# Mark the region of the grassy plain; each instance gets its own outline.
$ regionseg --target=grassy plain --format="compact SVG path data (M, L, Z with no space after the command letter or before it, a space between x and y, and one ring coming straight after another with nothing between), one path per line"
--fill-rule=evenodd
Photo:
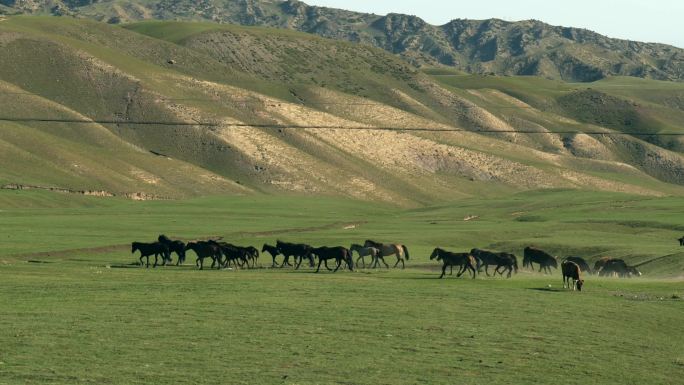
M0 193L0 384L60 383L253 384L523 384L678 384L684 372L681 326L684 263L675 240L684 230L680 221L684 204L681 198L648 198L617 194L569 191L532 192L498 199L476 199L412 210L332 198L270 197L213 197L182 201L134 202L25 191ZM184 238L220 236L239 244L258 244L278 238L315 244L347 244L369 238L406 242L411 252L408 270L362 270L334 274L274 269L198 271L188 265L145 270L134 266L127 242L154 238L160 232ZM477 246L513 251L520 255L523 245L534 244L560 255L577 254L593 259L601 255L621 256L640 267L645 276L635 280L587 278L586 290L580 294L562 290L559 273L549 276L522 271L512 279L437 279L437 265L426 258L435 245L461 251ZM261 266L271 264L262 256Z

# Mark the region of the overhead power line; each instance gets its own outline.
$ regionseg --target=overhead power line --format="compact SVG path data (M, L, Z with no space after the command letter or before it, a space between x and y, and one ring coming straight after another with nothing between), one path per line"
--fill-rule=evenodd
M609 132L603 131L585 131L575 130L543 131L527 129L515 130L493 130L489 129L477 130L470 130L458 128L415 127L371 126L309 125L277 124L244 123L206 122L181 122L159 121L140 121L106 120L64 119L42 118L14 118L0 117L0 121L23 123L52 123L85 124L119 125L142 126L215 127L253 128L268 129L304 129L327 130L358 130L381 131L414 132L453 132L476 133L505 133L528 134L571 134L649 136L684 136L684 132L650 132L636 131L632 132L614 131Z

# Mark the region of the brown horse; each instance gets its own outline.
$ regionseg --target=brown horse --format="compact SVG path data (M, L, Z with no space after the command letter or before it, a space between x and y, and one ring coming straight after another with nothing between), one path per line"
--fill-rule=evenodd
M372 247L376 248L380 251L375 259L375 263L373 264L372 268L379 266L379 259L382 259L384 264L384 258L386 256L396 255L397 261L394 266L395 269L401 261L403 270L405 267L405 260L409 260L409 254L408 250L406 246L401 244L386 244L375 242L371 240L366 240L363 247ZM385 264L388 267L386 263Z

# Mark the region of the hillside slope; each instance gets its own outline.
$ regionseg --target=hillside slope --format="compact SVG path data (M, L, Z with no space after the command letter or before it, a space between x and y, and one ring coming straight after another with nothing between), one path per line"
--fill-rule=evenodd
M0 183L5 184L48 186L80 191L106 191L120 195L144 194L171 197L225 193L295 193L337 195L409 205L543 188L568 188L626 192L649 195L681 194L684 181L684 160L677 137L668 142L636 135L614 135L626 128L620 119L605 125L577 112L576 94L587 88L558 82L559 87L533 88L535 78L469 77L421 73L394 56L381 50L289 31L198 23L150 22L121 27L79 19L31 17L9 17L0 28L0 94L4 110L0 122L0 145L7 149L0 158ZM622 89L613 94L608 84L602 92L612 98L616 116L640 103L675 114L682 109L668 101L681 95L684 86L674 86L658 99L646 93L636 100ZM652 121L653 132L678 129L667 120Z
M297 0L278 1L272 0L198 0L0 0L0 12L78 16L114 23L123 23L148 19L167 20L208 21L252 26L256 25L290 29L336 39L368 44L400 55L416 65L439 65L452 67L471 73L491 73L503 75L533 75L569 81L595 81L612 75L629 76L665 80L684 80L684 50L663 44L645 43L609 38L584 29L553 26L534 20L511 22L493 19L487 20L471 20L457 19L441 26L430 25L418 17L398 14L381 16L307 5Z

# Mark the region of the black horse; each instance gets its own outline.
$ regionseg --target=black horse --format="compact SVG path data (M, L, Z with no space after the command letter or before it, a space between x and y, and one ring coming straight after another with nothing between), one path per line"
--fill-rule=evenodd
M339 246L337 247L328 247L325 246L317 248L311 248L311 254L315 255L319 260L316 272L317 274L320 270L321 263L325 261L326 268L330 269L327 265L327 261L331 259L335 259L337 264L336 269L335 267L334 272L338 271L343 261L346 263L350 271L353 271L353 258L351 252L347 248Z
M476 269L477 263L474 257L468 253L453 253L440 248L435 248L430 256L430 260L436 259L441 260L443 264L440 279L444 277L447 267L451 267L456 266L461 267L456 277L460 277L467 270L469 270L474 280L476 273Z
M579 269L580 268L581 272L586 272L587 274L591 274L592 272L588 263L583 258L574 256L571 256L564 258L564 261L568 261L573 262L578 265Z
M684 246L684 236L678 239L678 240L680 244L680 246Z
M249 246L244 249L246 249L248 254L248 258L252 261L252 267L255 268L259 257L260 256L259 251L258 249L252 246Z
M172 240L162 234L163 235L159 235L158 240L160 243L164 244L169 248L169 252L171 253L175 252L178 257L177 261L176 266L180 265L184 263L186 257L185 250L185 245L182 241L178 240ZM171 262L171 259L168 260Z
M513 271L518 272L518 265L517 258L514 254L503 252L497 253L499 257L499 261L495 269L494 276L498 273L503 277L504 272L508 271L507 278L511 277ZM500 271L498 270L504 268Z
M264 244L262 248L261 252L268 252L272 257L273 262L272 263L272 267L274 267L278 266L277 262L276 261L276 256L280 254L280 253L279 249L275 246L270 245L268 244Z
M537 263L540 265L539 272L541 272L543 268L545 270L543 271L551 273L551 267L558 268L558 264L556 258L541 250L531 247L526 247L524 250L523 267L528 266L534 270L533 263Z
M628 266L624 260L620 259L609 259L605 264L598 273L601 276L617 276L623 278L634 276L642 276L641 272L634 266Z
M211 240L207 242L214 244L220 248L221 254L223 258L219 259L219 264L224 267L229 267L232 262L237 270L238 267L244 267L246 264L249 268L249 255L247 249L242 247L238 246L225 242L220 242Z
M211 269L215 266L220 269L221 265L221 261L222 253L220 247L213 241L209 242L201 241L196 242L190 242L186 244L186 250L192 250L196 253L197 257L196 262L196 266L199 266L200 270L203 270L203 262L205 258L211 258L212 262Z
M501 260L500 254L488 251L475 248L470 251L470 255L471 255L476 259L478 272L481 272L481 269L484 265L486 275L489 276L488 269L491 264L499 268ZM496 275L496 268L495 273Z
M285 265L292 266L289 262L290 256L294 257L294 260L296 264L295 268L298 269L303 259L308 258L310 267L314 267L314 259L312 253L311 254L312 247L308 245L304 244L297 244L285 242L279 240L276 242L276 246L279 252L284 256L284 260L280 267L284 267ZM296 261L299 260L299 263Z
M170 260L170 255L168 247L160 242L148 243L137 242L133 242L131 252L132 254L139 250L141 254L140 257L140 265L144 264L141 259L146 258L146 267L149 267L149 257L154 255L155 259L153 267L157 268L158 262L158 257L161 256L163 261L163 266L167 265L166 264L167 260Z

